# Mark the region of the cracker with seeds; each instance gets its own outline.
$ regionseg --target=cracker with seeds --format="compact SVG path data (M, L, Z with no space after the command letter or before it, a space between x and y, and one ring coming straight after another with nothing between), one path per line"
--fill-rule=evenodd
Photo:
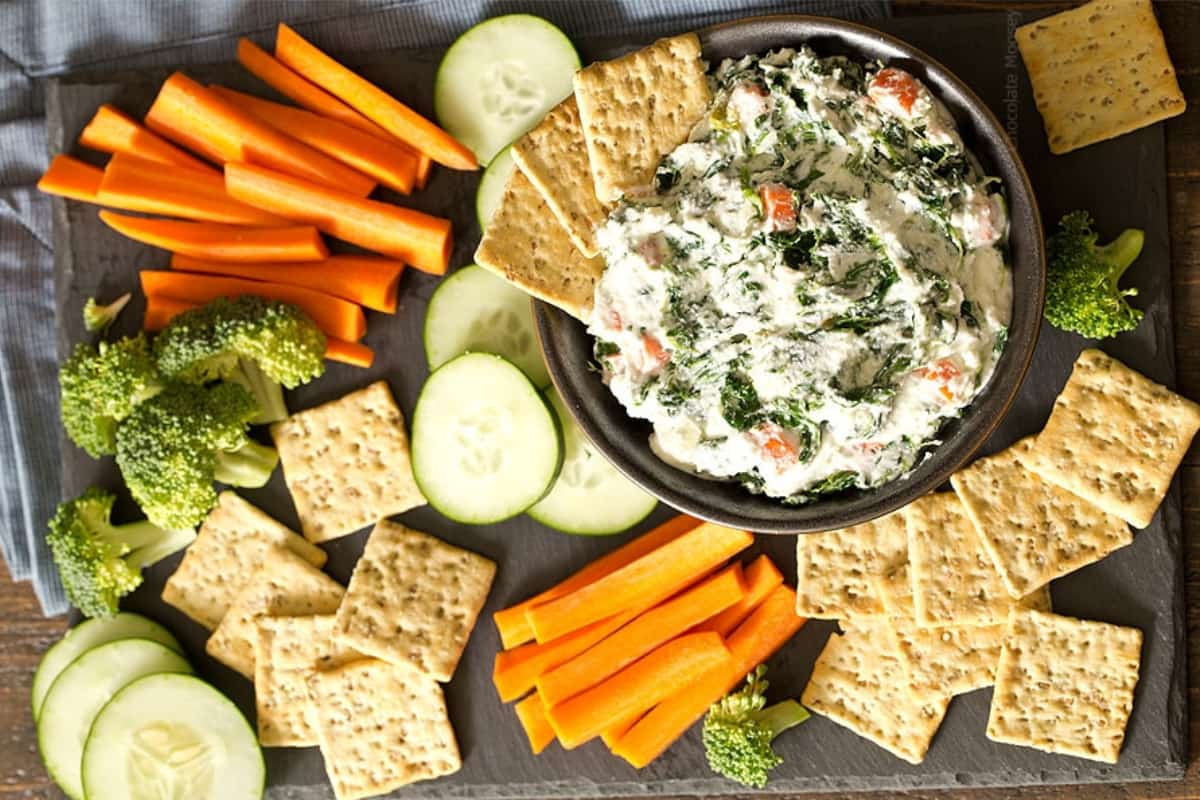
M415 782L451 774L461 769L461 759L453 728L448 718L442 688L432 679L406 667L368 658L311 676L308 689L316 711L317 729L326 770L338 800L352 800L380 795Z
M263 616L307 616L332 613L336 611L345 592L342 586L312 565L287 550L280 550L267 558L258 572L247 582L206 644L206 653L253 681L255 672L255 644L257 637L257 619Z
M906 560L903 564L874 577L874 584L884 610L884 616L915 623L916 615L913 597L910 565Z
M339 641L362 652L390 662L405 664L443 682L450 681L488 594L495 572L495 562L474 553L445 543L431 536L386 520L376 525L354 570L345 599L337 613L335 635Z
M1058 154L1109 139L1183 113L1187 105L1180 87L1150 0L1094 0L1079 7L1018 27L1014 36L1027 69L1052 152Z
M1200 406L1150 380L1099 350L1089 349L1081 353L1045 427L1023 459L1026 466L1045 479L1141 529L1149 525L1200 424Z
M220 493L217 504L200 526L197 537L187 549L180 564L164 585L162 599L208 629L216 628L246 580L255 574L268 554L282 548L290 550L318 568L325 564L326 553L231 491Z
M852 627L843 635L832 634L814 665L812 675L800 699L803 705L879 745L898 757L912 764L921 763L941 723L951 698L947 692L919 693L909 688L904 669L887 636L873 626Z
M698 38L694 32L660 40L647 47L611 61L593 63L575 74L574 85L597 196L602 203L612 203L627 195L632 197L650 190L659 161L687 139L694 125L701 120L711 98Z
M1021 597L1055 579L1101 559L1132 541L1132 533L1123 519L1106 512L1066 490L1041 478L1023 465L1022 460L1034 440L1028 438L999 453L979 460L951 477L951 483L999 571L1011 597Z
M1027 610L1014 611L1006 629L986 733L990 740L1115 764L1119 757L1139 675L1142 634L1138 629Z
M427 503L413 477L408 439L402 414L396 404L386 381L379 381L333 401L297 413L270 428L279 453L286 483L294 500L303 533L310 541L322 542L354 532L389 515L398 514Z
M940 628L924 628L894 620L888 627L896 652L905 671L911 690L921 696L940 691L956 695L993 685L996 666L1000 656L1004 625L974 626L951 626Z
M600 253L594 232L605 220L607 211L596 196L576 98L572 95L547 114L540 123L512 145L512 156L522 173L537 189L580 253L589 259Z
M603 271L603 261L599 258L588 258L581 254L542 196L521 170L515 170L510 178L497 208L475 253L476 263L532 296L551 304L584 321L592 305L595 286Z
M797 614L808 618L851 618L884 614L884 607L873 579L905 562L907 557L907 541L905 523L900 511L881 518L849 528L797 536Z

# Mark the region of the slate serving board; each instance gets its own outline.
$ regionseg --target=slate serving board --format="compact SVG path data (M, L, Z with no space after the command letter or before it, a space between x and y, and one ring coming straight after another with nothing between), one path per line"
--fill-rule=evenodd
M1170 779L1183 775L1186 752L1185 642L1179 492L1176 483L1153 523L1128 548L1053 584L1054 607L1064 613L1138 627L1145 632L1141 678L1120 764L1109 766L989 742L984 735L991 689L956 698L923 766L910 766L820 716L780 739L785 764L774 772L769 792L794 792ZM440 781L408 787L396 797L552 797L744 793L744 789L709 773L696 730L641 773L608 754L598 741L568 753L554 746L538 758L531 756L513 712L500 704L490 684L492 658L500 644L489 614L545 587L624 539L563 536L524 518L480 528L449 522L427 507L401 516L403 522L496 559L500 566L494 590L446 698L465 759L462 772ZM1147 311L1139 330L1109 343L1105 349L1156 380L1173 385L1174 373L1163 132L1160 125L1062 157L1051 157L1011 33L1021 14L887 20L877 26L922 48L951 68L989 104L1017 140L1048 226L1068 209L1090 208L1106 237L1129 225L1146 229L1146 250L1127 278L1142 289L1136 303ZM136 285L137 270L166 267L166 254L121 238L99 222L92 207L60 200L53 206L60 353L84 336L78 312L86 296L112 297ZM437 279L409 270L402 280L399 311L394 317L370 313L367 341L379 354L371 371L331 364L323 379L290 395L292 409L309 407L379 378L388 379L407 417L428 370L419 344L423 312ZM112 102L132 113L145 112L165 72L71 76L50 85L47 102L51 152L74 152L77 135L100 102ZM1023 392L985 450L992 452L1041 427L1083 341L1046 327ZM154 568L126 605L164 623L180 637L201 674L226 692L253 718L251 683L204 656L205 631L157 598L178 557ZM453 266L469 263L479 234L472 201L477 176L438 169L429 188L406 203L453 219L457 234ZM368 77L428 113L439 51L402 51L355 58ZM266 750L271 798L331 798L316 748ZM799 695L833 623L811 621L771 663L772 696ZM121 486L112 460L95 461L63 441L64 492L73 495L89 485ZM330 554L327 572L345 584L366 538L366 531L324 545ZM296 528L295 512L278 473L268 487L243 493L283 522ZM194 77L259 92L264 89L231 64L189 69ZM793 536L760 537L755 549L768 552L788 575L794 572ZM579 43L584 62L613 55L635 43L596 40ZM143 302L135 298L114 334L130 333L140 321ZM674 513L661 505L636 531L644 531ZM125 497L117 514L137 512Z

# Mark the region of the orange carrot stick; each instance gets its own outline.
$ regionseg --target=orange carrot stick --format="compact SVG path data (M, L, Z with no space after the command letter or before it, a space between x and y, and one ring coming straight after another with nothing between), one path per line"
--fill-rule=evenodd
M636 616L636 612L627 612L596 622L553 641L541 644L530 642L513 649L499 652L494 662L493 682L502 701L507 702L514 700L535 687L538 676L580 654L623 626Z
M381 128L339 100L299 75L248 39L242 38L238 42L237 54L238 60L246 69L265 83L301 106L314 113L350 126L379 138L391 140L391 136Z
M91 149L111 154L124 153L163 164L192 169L216 175L216 171L212 167L171 144L113 106L106 104L99 107L91 120L80 135L79 143Z
M571 593L629 564L701 524L699 520L681 514L623 545L619 548L592 562L565 580L545 591L511 607L495 612L493 619L499 631L503 646L509 650L533 638L533 631L526 618L526 611L532 607Z
M364 368L368 368L372 366L374 359L374 351L369 347L359 342L352 342L327 336L325 358L334 361Z
M706 522L616 571L570 594L530 608L526 615L538 641L550 640L596 620L605 618L629 608L648 596L658 594L669 596L753 543L752 534Z
M123 235L149 245L198 258L244 262L289 261L319 261L328 257L328 250L316 229L309 226L297 226L262 228L213 223L143 218L117 214L103 210L98 213L102 221Z
M733 689L751 669L764 662L788 641L806 621L795 614L796 594L790 587L780 586L775 589L734 632L726 642L733 656L731 662L710 669L688 686L680 689L647 713L611 748L613 753L624 759L636 768L644 767L660 755L706 713L709 707Z
M223 87L210 85L209 89L228 101L259 118L278 130L291 136L376 180L380 183L403 194L409 194L414 187L418 165L418 156L416 152L390 138L382 139L335 120L325 118L309 112L258 98Z
M225 170L227 192L241 201L296 221L314 225L322 231L371 251L402 260L421 270L434 274L445 274L453 243L450 221L390 204L361 198L287 175L251 165L230 163Z
M256 164L332 187L359 197L367 196L376 185L373 180L305 144L277 130L251 114L238 108L178 71L165 82L145 118L146 125L163 136L218 163L241 162Z
M771 560L765 555L761 555L745 568L746 593L738 602L696 627L692 632L712 631L727 637L770 593L783 583L783 576Z
M397 286L404 267L403 262L371 256L334 255L322 261L310 262L247 264L203 260L175 253L169 263L172 269L184 272L218 275L284 283L314 289L385 313L394 313L397 305Z
M644 715L640 712L636 712L621 720L601 733L601 738L605 745L611 750L616 744L634 725Z
M162 296L199 304L208 302L219 297L234 297L242 295L255 295L292 304L301 308L328 336L353 341L360 339L366 332L365 318L359 306L323 293L304 288L282 284L167 271L142 271L140 275L143 292L147 297Z
M534 755L540 754L555 738L554 732L546 717L544 705L537 694L532 694L513 706L519 721L529 741L531 749Z
M368 81L346 68L300 36L286 24L280 23L277 35L275 57L305 78L349 105L402 141L431 157L434 161L455 169L476 170L479 164L471 151L440 128Z
M103 176L103 170L67 155L57 155L52 159L48 168L37 183L37 188L45 193L91 203L98 203L97 195Z
M574 658L540 676L536 683L538 692L547 706L553 707L599 683L664 643L686 632L695 625L739 601L746 592L740 564L734 564L710 578L641 615L619 630Z
M662 645L641 659L597 685L561 704L547 710L547 717L557 737L565 748L573 749L638 712L649 710L676 692L691 685L697 677L719 667L728 668L734 659L720 636L714 633L687 634Z
M419 153L415 180L417 189L425 189L432 170L433 160L427 155L423 153Z

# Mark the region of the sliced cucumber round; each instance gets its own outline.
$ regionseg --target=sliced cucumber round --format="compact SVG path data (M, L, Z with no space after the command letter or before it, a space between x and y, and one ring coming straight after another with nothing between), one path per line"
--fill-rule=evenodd
M81 760L88 733L97 714L119 690L137 678L164 672L191 673L191 667L182 656L160 643L144 639L122 639L95 647L77 658L54 681L45 698L38 724L38 746L48 772L65 794L75 800L85 800L81 771Z
M236 706L217 690L192 675L160 674L137 679L118 691L97 715L82 755L82 774L87 800L140 800L144 798L187 798L191 800L258 800L264 793L265 770L262 752L252 728Z
M544 114L573 91L573 75L580 67L579 57L573 45L562 31L542 18L526 14L513 14L489 19L467 30L448 49L439 66L434 87L434 108L439 121L445 129L472 150L481 163L488 164L498 152L542 119Z
M481 352L499 355L514 363L540 388L549 384L550 380L539 345L529 296L476 264L458 270L440 284L430 299L426 312L423 336L426 355L431 371L465 352Z
M68 631L64 637L48 649L41 658L33 679L31 694L34 721L38 719L44 699L54 681L67 666L85 652L108 642L132 638L156 641L181 654L183 650L176 638L162 626L138 614L122 612L112 617L88 619Z
M489 524L516 516L541 499L553 483L562 461L561 435L556 417L534 385L518 367L494 354L470 353L451 360L431 374L419 396L412 420L412 452L414 477L431 505L450 519L471 524Z
M537 522L566 533L584 535L604 535L620 533L635 525L651 513L657 504L657 500L625 477L593 446L573 419L556 391L551 387L545 393L559 419L563 434L564 460L557 479L547 496L526 511Z
M481 177L476 194L475 204L477 217L481 231L485 230L499 205L506 185L516 166L510 147L505 147L490 162Z

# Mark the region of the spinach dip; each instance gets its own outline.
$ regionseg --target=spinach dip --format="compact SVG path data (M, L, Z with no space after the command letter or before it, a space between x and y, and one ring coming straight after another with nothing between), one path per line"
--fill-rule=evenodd
M606 383L631 415L653 423L652 446L659 457L679 468L714 478L738 479L751 490L799 504L845 488L871 488L906 474L935 445L944 422L961 414L986 384L1005 345L1012 300L1011 273L1005 259L1007 216L998 180L987 177L964 147L951 115L923 84L902 70L819 56L806 47L724 62L713 77L713 103L690 137L660 163L652 193L620 202L597 233L607 267L596 289L589 325Z

